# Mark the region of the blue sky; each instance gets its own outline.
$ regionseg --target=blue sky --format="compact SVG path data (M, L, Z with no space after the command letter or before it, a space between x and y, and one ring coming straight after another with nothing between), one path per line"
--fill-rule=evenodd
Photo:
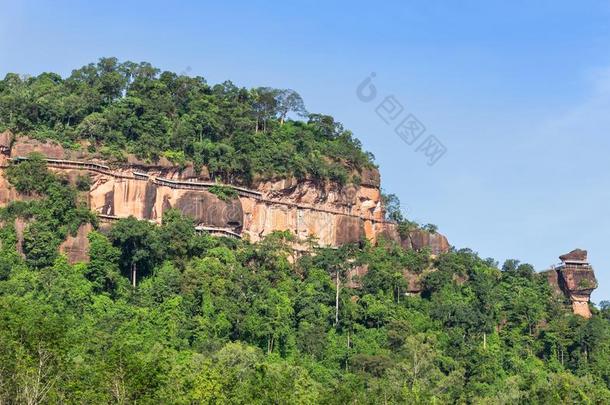
M102 56L116 56L123 60L148 61L163 69L204 76L211 84L229 79L239 85L293 88L302 94L310 111L332 114L354 132L380 164L384 189L399 196L410 219L437 224L456 247L471 247L483 257L517 258L541 270L558 261L557 256L577 247L587 248L600 284L593 301L610 299L610 157L610 2L606 1L495 1L438 2L434 1L388 1L382 5L371 2L282 2L278 1L210 2L102 2L98 3L67 1L41 2L0 0L0 75L10 72L37 74L45 70L65 74ZM377 102L363 103L356 96L356 86L373 71L377 74L373 82L381 97L392 95L447 147L447 153L431 168L424 155L405 143L374 113Z

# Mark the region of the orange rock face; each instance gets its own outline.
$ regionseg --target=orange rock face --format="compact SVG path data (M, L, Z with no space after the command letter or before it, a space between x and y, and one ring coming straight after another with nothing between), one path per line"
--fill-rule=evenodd
M244 233L248 235L251 241L256 241L275 230L292 230L301 240L312 236L316 237L321 245L336 246L366 238L374 242L382 228L383 216L379 185L362 185L358 187L351 185L341 187L329 182L321 183L310 181L296 181L296 179L284 179L276 181L259 182L255 187L263 195L260 199L240 197L244 211Z
M273 181L258 181L252 188L236 197L222 199L209 191L209 175L205 168L196 173L192 166L179 167L164 159L157 162L145 162L130 156L127 162L111 167L98 157L88 154L85 148L78 150L67 150L52 142L45 143L25 137L13 138L11 133L0 134L1 156L7 164L10 158L25 157L34 152L42 153L49 161L49 167L74 182L80 177L89 176L91 186L85 197L91 210L97 213L104 222L131 216L160 223L164 212L173 207L194 219L195 223L203 228L219 228L246 237L254 243L274 231L291 231L301 242L313 236L321 246L335 246L367 239L374 243L381 234L388 235L406 248L419 249L429 246L435 255L449 250L449 244L444 236L423 231L413 231L406 240L401 241L393 225L385 222L379 182L379 172L375 169L366 169L357 174L362 178L359 186L352 185L340 186L334 183L289 178ZM61 247L72 262L86 260L88 245L86 235L90 229L82 227L76 236L70 236ZM21 198L2 176L0 182L0 206Z
M291 231L301 240L314 236L322 246L337 246L366 238L374 242L384 228L378 170L369 168L360 173L361 186L350 185L342 187L329 182L299 181L292 179L259 182L253 187L256 194L250 195L246 194L224 201L204 188L194 189L188 184L176 187L156 179L163 179L181 182L204 182L209 180L206 169L196 174L192 166L180 168L165 160L154 163L146 162L130 157L126 163L110 168L100 159L90 155L84 150L74 151L65 149L53 142L45 143L25 137L20 137L13 141L12 134L1 134L0 142L5 144L3 156L7 164L10 157L25 157L34 152L40 153L49 159L76 161L78 165L49 164L50 168L74 181L80 176L90 176L91 186L86 198L90 208L108 220L131 216L160 223L164 211L170 208L176 208L193 218L198 226L228 229L242 235L255 242L274 231ZM86 228L77 235L68 239L61 248L73 261L84 260L87 252ZM0 205L4 205L13 200L21 198L2 176L0 182ZM83 163L95 163L103 165L103 171L86 167Z
M590 296L592 292L597 286L597 281L594 274L593 268L589 264L579 267L566 265L558 270L559 274L560 286L567 295L572 303L573 313L588 318L592 316L589 308Z
M87 262L89 259L89 245L88 234L93 229L90 224L86 224L80 226L75 236L69 235L65 241L60 245L60 251L66 255L70 263L83 262Z

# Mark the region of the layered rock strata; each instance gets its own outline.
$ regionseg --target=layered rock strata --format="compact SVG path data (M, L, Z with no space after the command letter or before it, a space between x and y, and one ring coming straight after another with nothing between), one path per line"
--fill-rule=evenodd
M45 143L23 136L16 139L8 132L0 135L0 166L5 167L12 161L26 158L33 152L41 153L47 160L48 167L75 182L79 177L88 176L91 185L86 197L90 208L99 215L103 223L130 216L160 223L164 211L173 207L193 218L199 228L227 236L245 237L255 242L274 231L291 231L301 242L313 236L321 246L335 246L367 239L374 243L380 235L388 235L407 248L419 249L429 245L435 254L446 251L449 245L444 237L415 232L406 240L401 240L393 229L393 224L385 222L381 198L379 172L375 169L364 169L357 173L361 180L361 184L341 186L334 183L290 178L256 182L248 188L230 185L231 194L221 195L205 168L197 170L192 166L180 167L162 158L153 163L144 162L130 155L126 162L110 164L98 156L88 153L85 147L78 150L68 150L52 142ZM72 258L79 260L86 256L86 229L62 244L62 249ZM21 198L2 175L0 179L0 206Z

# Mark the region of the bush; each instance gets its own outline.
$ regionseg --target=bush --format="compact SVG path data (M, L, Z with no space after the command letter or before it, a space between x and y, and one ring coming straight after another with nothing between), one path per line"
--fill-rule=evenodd
M437 225L431 224L430 223L423 226L422 229L432 234L433 234L437 233L438 229Z
M76 186L77 190L82 191L89 191L91 186L91 178L89 174L84 174L86 175L79 175L76 180Z
M7 170L7 179L15 188L20 193L28 195L33 194L41 194L45 192L52 181L52 174L48 172L46 162L44 156L39 153L31 153L26 160L18 161L14 161Z
M237 194L236 190L229 186L223 185L217 184L219 185L214 185L208 188L209 192L215 195L220 199L225 202L237 198L238 194Z

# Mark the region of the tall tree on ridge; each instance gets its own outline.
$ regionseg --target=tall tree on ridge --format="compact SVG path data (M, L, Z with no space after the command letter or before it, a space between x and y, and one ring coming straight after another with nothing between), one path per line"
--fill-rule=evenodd
M283 125L287 116L288 112L293 112L300 116L307 116L307 111L304 102L302 98L296 91L289 89L284 89L279 91L279 93L277 96L277 111L280 117L280 125Z

